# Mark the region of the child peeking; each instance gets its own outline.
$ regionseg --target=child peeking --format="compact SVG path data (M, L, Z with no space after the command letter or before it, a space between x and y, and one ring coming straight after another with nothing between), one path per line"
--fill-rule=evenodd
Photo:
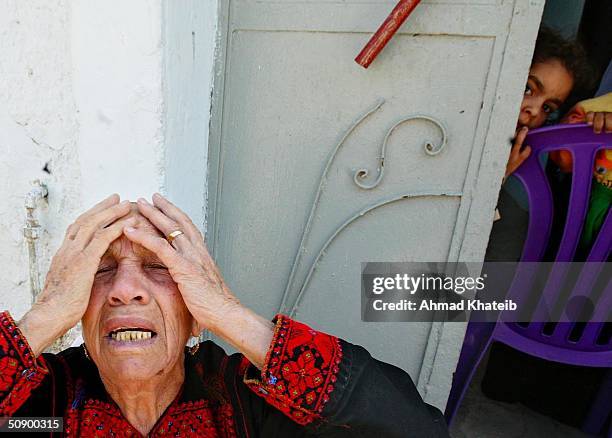
M510 175L529 157L532 148L522 146L529 129L541 127L546 123L556 122L563 105L574 89L584 90L589 88L592 76L586 56L582 48L576 43L565 40L555 32L547 28L541 28L537 39L517 122L515 135L506 168L504 181L500 193L494 222L484 261L518 261L521 255L523 242L526 235L528 223L528 201L521 182ZM612 118L609 125L612 127Z
M516 132L505 173L505 181L500 191L498 206L500 218L494 221L485 257L486 262L520 261L529 221L527 196L520 181L511 175L529 156L531 148L523 145L529 129L558 122L560 110L574 90L588 91L592 75L584 51L575 43L567 41L544 27L539 33L520 111ZM539 359L523 355L500 343L494 343L491 349L487 369L482 385L483 392L489 397L497 400L530 404L530 397L534 399L530 386L543 381L550 381L547 376L554 375L558 381L566 382L566 376L572 376L574 382L602 382L600 375L594 378L591 369L582 374L574 368L568 369L562 364L552 365ZM584 249L592 243L610 202L612 166L612 157L609 151L602 151L596 158L594 178L601 184L594 184L581 244ZM594 99L579 103L563 120L568 123L584 121L592 125L595 133L612 132L612 117L609 94L605 99ZM553 174L557 177L572 169L571 158L561 153L549 155L551 164L558 166L561 174L555 168ZM520 379L512 374L508 376L508 369L521 369ZM565 183L568 179L555 179L555 184ZM554 256L551 252L544 261L549 261Z

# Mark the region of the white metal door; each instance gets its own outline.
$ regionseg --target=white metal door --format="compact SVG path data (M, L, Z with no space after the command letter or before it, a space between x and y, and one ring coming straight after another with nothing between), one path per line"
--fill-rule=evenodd
M210 147L209 243L227 280L243 302L270 317L279 310L368 348L374 356L406 369L414 378L426 400L444 408L465 327L459 323L361 323L360 300L360 262L365 261L480 261L484 255L499 187L508 152L508 139L513 131L544 0L431 0L422 2L367 71L352 60L395 5L383 0L226 0L221 2L222 39L215 89ZM384 148L383 140L392 131Z

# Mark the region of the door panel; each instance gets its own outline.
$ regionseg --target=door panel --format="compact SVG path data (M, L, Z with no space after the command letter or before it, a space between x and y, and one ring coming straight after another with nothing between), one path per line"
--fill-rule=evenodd
M354 279L360 279L361 261L398 261L445 260L448 254L449 246L460 201L460 197L446 196L425 196L402 200L382 206L355 220L332 241L313 273L301 297L296 315L299 320L310 320L341 337L358 343L366 339L368 349L374 357L383 357L390 363L399 364L413 376L418 375L426 346L426 342L415 342L416 339L426 339L432 324L424 323L361 323L361 291ZM424 236L436 236L426 243ZM300 279L300 287L305 282Z
M269 318L279 310L366 347L379 358L410 371L425 395L429 384L437 387L432 402L443 408L445 395L462 340L454 339L452 351L445 350L442 371L436 371L437 344L443 343L444 324L361 323L360 296L361 261L469 261L482 260L507 152L507 139L513 129L543 1L424 1L367 71L352 60L393 7L389 1L224 1L221 12L224 45L220 48L210 144L209 244L229 284L243 302Z

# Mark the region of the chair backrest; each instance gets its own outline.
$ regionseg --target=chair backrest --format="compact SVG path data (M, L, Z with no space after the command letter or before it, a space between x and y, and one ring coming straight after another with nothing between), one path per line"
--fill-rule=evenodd
M612 149L612 134L594 134L592 126L581 125L560 125L538 129L531 131L524 142L532 147L532 154L514 174L522 181L529 199L529 224L520 264L507 297L523 303L528 301L535 310L529 319L530 323L505 323L515 332L534 341L572 351L609 351L612 347L609 331L612 312L612 282L603 269L612 249L612 213L609 211L587 257L587 262L576 275L577 279L568 292L568 277L576 265L571 265L579 243L589 204L595 156L600 149ZM534 287L537 275L538 263L542 260L549 243L554 215L566 213L554 211L553 196L549 182L542 164L542 154L561 149L569 150L573 157L572 185L562 237L555 258L555 262L540 288ZM593 303L593 312L581 322L577 322L566 315L565 303ZM559 322L551 322L549 318L554 309L562 315Z

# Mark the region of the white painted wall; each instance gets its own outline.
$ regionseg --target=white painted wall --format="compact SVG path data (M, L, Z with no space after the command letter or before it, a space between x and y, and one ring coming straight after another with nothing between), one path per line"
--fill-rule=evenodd
M166 149L165 172L165 187L167 195L192 218L194 222L204 231L206 227L205 215L206 209L208 144L214 53L217 40L217 0L184 0L179 2L167 0L164 14L165 44L164 69L165 115L165 145Z
M163 46L162 35L162 5L160 1L134 0L127 2L113 1L81 0L72 3L71 20L71 40L73 75L72 88L77 112L76 116L79 130L77 144L82 178L81 183L83 206L91 204L113 192L118 192L125 198L134 200L139 196L147 196L163 187L163 159L164 155L162 65Z
M2 177L0 188L0 307L11 311L16 318L26 311L30 303L27 253L22 231L25 216L24 196L29 190L29 181L35 178L45 178L49 187L51 204L40 212L41 221L45 231L41 240L41 267L46 268L52 251L58 246L65 228L81 206L81 173L78 154L79 131L76 104L72 90L74 79L71 48L71 7L67 1L38 0L25 2L18 0L2 0L0 4L0 101L0 173ZM52 175L41 172L46 162Z
M207 146L217 6L215 1L132 0L128 2L83 0L0 0L0 168L0 308L9 309L17 319L30 307L28 258L22 230L25 216L24 199L33 179L42 178L49 188L49 202L37 213L44 231L39 243L39 262L43 279L52 255L60 245L65 229L81 211L114 191L129 199L150 195L155 191L166 192L193 216L195 223L204 228ZM46 162L51 174L42 172Z

